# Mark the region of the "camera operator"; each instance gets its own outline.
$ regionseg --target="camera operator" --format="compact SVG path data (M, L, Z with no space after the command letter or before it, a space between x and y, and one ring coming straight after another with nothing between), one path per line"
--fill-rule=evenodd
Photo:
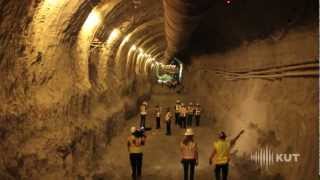
M128 138L128 142L127 144L129 153L129 157L132 170L132 179L135 180L140 179L141 177L142 171L143 151L143 146L144 146L146 141L146 137L144 133L144 128L138 129L135 127L131 127L131 134Z

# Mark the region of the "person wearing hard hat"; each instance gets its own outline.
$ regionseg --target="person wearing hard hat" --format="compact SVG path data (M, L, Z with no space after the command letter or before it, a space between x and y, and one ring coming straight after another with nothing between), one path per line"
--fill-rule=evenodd
M186 128L186 123L187 113L187 109L184 104L185 103L181 103L180 114L180 119L179 117L180 123L180 127L182 128Z
M228 176L228 170L230 158L229 154L231 149L233 148L237 141L244 132L244 130L241 130L241 131L235 138L230 141L227 141L225 132L220 132L218 136L219 140L213 143L213 151L209 159L209 163L210 165L215 164L215 176L216 180L220 180L222 176L222 180L227 180Z
M201 112L201 110L202 112L201 107L199 103L197 103L195 109L195 114L196 126L200 126L200 120Z
M140 107L140 116L141 118L140 123L140 127L145 127L146 125L147 108L148 104L145 100Z
M166 135L170 136L171 134L171 126L172 112L171 114L170 109L168 106L167 111L165 115L166 129Z
M161 127L160 123L161 125L160 121L161 123L161 108L158 104L156 107L156 111L155 109L156 113L155 111L156 121L156 129L160 129Z
M193 111L193 104L194 103L190 102L188 107L187 108L187 126L190 127L192 126L193 114L194 116Z
M198 164L198 149L197 144L194 140L194 133L192 129L190 128L188 128L185 133L184 136L184 138L180 144L180 147L182 158L181 162L183 166L184 174L184 180L193 180L195 175L195 166L199 165Z
M175 123L176 125L180 125L180 121L179 118L180 112L181 104L180 100L177 100L175 106Z
M142 147L145 145L146 141L146 136L135 127L131 127L131 135L128 137L127 148L128 146L129 158L132 171L132 179L135 180L140 179L140 178L142 174L142 167L143 155L143 151Z

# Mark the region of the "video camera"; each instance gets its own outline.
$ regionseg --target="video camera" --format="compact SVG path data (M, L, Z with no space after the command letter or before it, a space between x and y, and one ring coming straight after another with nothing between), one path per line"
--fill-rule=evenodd
M146 137L145 133L145 129L146 128L142 127L141 128L136 130L133 134L136 138L139 138Z

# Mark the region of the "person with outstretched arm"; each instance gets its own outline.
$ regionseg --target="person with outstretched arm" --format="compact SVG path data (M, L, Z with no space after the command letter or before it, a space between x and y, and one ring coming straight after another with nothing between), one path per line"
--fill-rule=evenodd
M213 143L213 151L209 159L209 163L211 166L214 162L215 168L215 180L221 180L221 176L223 180L227 180L228 176L228 171L230 158L229 153L230 155L230 150L233 148L237 141L244 132L244 130L241 130L241 131L235 138L230 141L227 141L225 132L220 132L218 136L219 140Z

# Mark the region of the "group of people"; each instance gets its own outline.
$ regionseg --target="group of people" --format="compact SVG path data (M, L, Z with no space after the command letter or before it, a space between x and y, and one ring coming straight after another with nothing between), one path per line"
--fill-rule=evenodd
M201 113L202 111L199 103L192 104L194 103L190 102L188 106L187 106L179 100L177 100L175 106L174 105L175 117L175 124L180 127L183 128L192 127L194 123L193 124L193 120L195 120L195 124L196 126L200 126L200 121ZM140 109L140 128L142 127L146 128L146 118L149 111L148 107L148 103L145 101L141 104ZM171 123L173 118L173 114L171 111L170 107L167 107L164 114L164 120L166 124L166 135L171 135ZM160 130L161 126L162 108L160 105L156 105L154 113L155 115L155 128Z
M197 127L198 126L200 125L201 108L199 103L193 104L191 101L188 106L187 106L179 100L176 101L175 110L175 123L181 127L182 128L192 127L193 125L193 119L195 119L195 123Z
M186 128L183 139L180 144L181 158L181 162L184 173L184 180L193 180L195 176L195 168L199 163L199 155L198 146L194 139L194 132L191 127L193 123L192 122L193 117L195 117L197 126L200 126L200 115L201 111L199 103L194 106L191 102L187 108L184 104L177 100L175 108L175 116L176 124L182 128ZM127 145L129 153L129 157L132 170L132 179L137 180L141 179L142 171L143 152L143 148L146 144L147 137L145 134L146 117L148 104L145 101L140 108L140 113L141 117L140 128L131 127L131 133L128 139ZM227 180L228 174L228 170L230 158L229 154L231 149L239 138L244 133L243 129L236 137L229 141L226 140L226 133L222 131L218 135L218 140L213 143L212 152L211 156L209 158L209 165L215 164L215 180ZM170 108L166 108L165 119L167 126L167 135L171 134L170 124L171 124L172 115ZM156 106L156 128L161 128L161 110L160 106Z

